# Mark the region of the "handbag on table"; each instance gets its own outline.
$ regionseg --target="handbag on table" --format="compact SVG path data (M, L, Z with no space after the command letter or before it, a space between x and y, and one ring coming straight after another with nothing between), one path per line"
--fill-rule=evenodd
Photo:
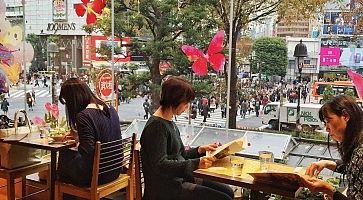
M3 143L0 142L0 159L1 161L0 166L3 168L11 169L28 165L39 162L41 161L40 156L40 150L34 148L26 147L19 145ZM25 110L21 109L15 112L14 121L14 127L12 128L0 129L0 138L7 140L14 140L12 141L20 140L30 134L35 132L39 132L39 127L31 125L30 121L27 114ZM19 127L18 124L18 118L20 113L23 113L25 118L25 126Z

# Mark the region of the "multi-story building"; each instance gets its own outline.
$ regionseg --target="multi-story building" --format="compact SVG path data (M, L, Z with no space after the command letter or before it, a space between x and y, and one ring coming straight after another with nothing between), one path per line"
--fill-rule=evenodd
M321 38L320 67L319 79L320 78L327 80L344 80L348 77L346 71L349 69L355 70L361 72L363 71L363 50L361 47L363 44L362 34L363 35L362 27L357 25L358 15L351 11L352 6L354 6L354 1L345 0L339 5L331 3L327 4L322 21L322 26L321 30L322 34Z
M46 54L47 44L49 36L57 36L59 40L58 44L59 48L59 52L55 61L55 69L63 73L72 71L79 73L86 71L91 66L110 66L112 62L107 62L104 56L96 53L96 49L102 44L113 45L109 37L95 34L89 35L82 29L86 22L87 13L82 17L78 17L74 8L74 4L83 3L79 0L26 0L24 9L21 0L5 0L6 6L6 19L14 23L23 24L23 18L25 18L25 31L26 35L33 34L40 36L40 44L43 54ZM115 55L115 65L118 66L130 61L130 55L125 54L130 38L120 40L116 38L115 43L119 46L125 46L122 48L123 54ZM47 61L48 70L51 65L50 59L47 55L43 55Z
M288 36L293 37L299 37L306 38L310 37L310 21L308 20L295 20L290 22L282 20L276 24L275 35L278 37L284 37Z
M23 19L23 6L21 2L21 0L5 0L6 10L5 15L7 20L12 21L17 21L18 23L22 21Z
M262 21L260 21L252 22L249 27L249 34L250 34L252 38L266 37L270 37L274 36L274 29L276 18L276 16L275 15L264 18Z
M319 61L320 43L319 39L313 38L291 37L286 37L286 41L288 46L288 65L286 73L286 80L289 81L295 80L299 74L298 65L297 66L298 61L296 57L294 57L294 53L295 47L302 39L303 44L305 44L307 48L308 56L304 58L299 58L304 60L302 61L303 65L302 72L302 79L308 81L318 80L319 68Z

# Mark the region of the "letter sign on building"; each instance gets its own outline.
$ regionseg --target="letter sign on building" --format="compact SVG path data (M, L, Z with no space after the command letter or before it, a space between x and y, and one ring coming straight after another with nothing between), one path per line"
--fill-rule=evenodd
M112 93L112 73L110 70L106 69L104 70L103 70L98 74L97 79L96 91L99 97L102 99L106 100L110 98Z

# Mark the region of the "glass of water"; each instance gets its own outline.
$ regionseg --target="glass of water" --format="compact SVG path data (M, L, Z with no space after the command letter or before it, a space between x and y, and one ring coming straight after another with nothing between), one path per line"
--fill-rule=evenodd
M232 173L232 176L241 176L244 163L244 157L236 156L230 156L230 160Z
M269 169L270 164L274 162L274 157L272 152L268 151L259 151L259 155L260 167L261 171L268 171Z

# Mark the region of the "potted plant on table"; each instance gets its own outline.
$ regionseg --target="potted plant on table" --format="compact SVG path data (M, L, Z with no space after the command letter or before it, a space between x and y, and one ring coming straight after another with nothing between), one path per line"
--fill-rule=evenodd
M52 104L48 102L45 105L46 112L44 116L44 121L43 119L39 117L35 117L32 119L33 123L39 126L41 132L41 136L47 134L48 134L48 137L52 138L54 141L59 142L63 141L69 130L67 123L64 117L59 117L59 109L57 104Z

